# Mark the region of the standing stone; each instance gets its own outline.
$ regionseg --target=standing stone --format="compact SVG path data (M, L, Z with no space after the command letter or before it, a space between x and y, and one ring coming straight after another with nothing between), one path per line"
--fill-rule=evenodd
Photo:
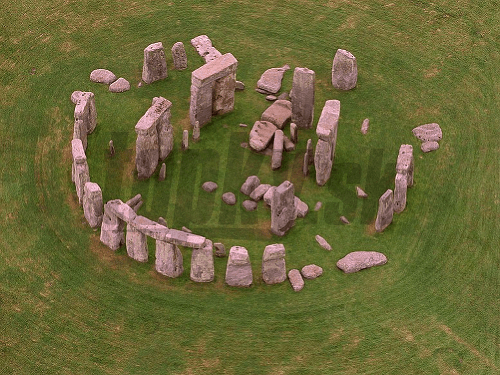
M303 166L302 170L304 177L307 177L309 173L309 156L308 152L305 152L304 155L303 162Z
M184 151L188 149L189 147L189 134L188 130L184 130L183 133L182 144L181 149Z
M91 92L82 92L77 98L74 114L75 123L80 121L81 125L81 133L79 138L85 134L85 140L82 139L86 150L86 134L91 134L95 130L97 123L97 115L95 103L95 95Z
M263 198L264 201L266 205L271 206L272 200L274 193L275 188L276 190L276 186L271 186L264 195Z
M132 221L127 224L126 240L126 244L127 252L128 256L137 261L142 262L148 262L148 250L147 239L147 235L138 230L133 221ZM137 216L134 220L141 224L142 218L141 220L142 216Z
M288 278L292 287L292 289L296 292L298 292L302 290L304 286L304 281L300 272L298 269L293 269L288 272Z
M203 248L193 249L192 252L191 264L190 279L195 282L210 282L214 280L214 269L213 248L213 244L211 240L207 240Z
M409 187L413 186L414 182L414 177L413 179L414 171L414 164L413 149L412 145L403 144L400 147L396 165L396 173L404 174L407 178L407 186Z
M159 174L159 181L161 181L165 180L166 176L166 164L164 163L162 163Z
M313 123L314 111L315 83L315 72L309 69L296 67L294 72L291 96L292 110L291 121L296 124L298 128L311 128Z
M307 143L306 144L306 151L308 155L308 164L311 165L314 163L314 152L312 144L312 139L308 139Z
M389 188L379 199L379 204L378 211L375 224L375 228L377 232L381 232L390 225L391 221L392 223L394 209L393 196L393 191Z
M200 122L196 121L193 127L193 139L196 143L199 140L200 136L200 128L199 123Z
M257 83L257 88L268 94L275 94L280 90L283 77L285 72L290 69L289 65L287 64L280 68L272 68L265 71L261 76Z
M173 46L171 50L173 61L175 71L176 70L183 70L187 68L187 57L184 45L182 42L176 42Z
M275 189L271 205L271 232L276 235L280 236L284 236L289 229L295 225L296 212L295 211L295 204L294 185L289 181L285 181Z
M273 170L277 170L281 167L283 150L283 138L284 136L283 131L278 129L275 133L274 135L274 139L272 155L272 160L271 165Z
M84 191L85 184L90 181L89 170L86 156L84 150L82 142L80 139L72 139L72 156L73 160L72 167L72 179L75 184L78 200L80 205L84 204L83 203Z
M290 138L291 140L295 145L298 141L298 133L297 126L295 123L291 123L290 126Z
M226 256L226 252L225 247L222 243L214 243L215 251L215 256L218 257L224 257Z
M112 158L113 155L114 157L115 151L114 145L112 140L110 140L109 143L109 154Z
M260 184L260 179L256 176L249 176L245 181L241 187L240 192L244 194L249 196Z
M200 56L204 59L206 63L208 63L221 56L221 53L213 46L211 41L208 36L204 35L200 35L192 39L191 43L195 48Z
M73 139L78 139L82 141L82 145L85 151L87 148L87 133L85 123L81 120L75 120L73 130Z
M369 129L369 120L367 117L363 122L361 128L361 133L364 135L366 135Z
M125 242L125 236L124 232L125 222L120 219L115 215L106 210L106 206L105 206L103 218L101 226L100 241L109 248L114 251L118 250Z
M242 287L249 287L253 282L253 277L251 265L247 249L245 247L237 246L233 246L230 250L227 265L226 272L225 281L229 286Z
M91 228L98 228L101 226L103 218L103 202L102 193L101 189L97 183L87 182L84 186L83 207L84 215Z
M142 80L147 84L149 84L167 77L167 67L165 54L163 46L161 42L151 44L144 49L144 59L142 75Z
M266 246L263 254L262 263L262 275L263 279L266 284L275 284L280 283L286 280L285 250L284 244L274 244Z
M263 151L270 143L277 129L275 125L270 122L266 121L256 121L253 126L250 132L249 137L249 144L252 149L256 151Z
M184 272L183 263L183 257L181 252L177 245L172 244L165 241L160 240L156 240L155 263L155 268L157 272L171 278L175 278L180 276Z
M407 189L408 184L407 183L407 176L397 172L395 179L394 200L394 212L400 213L404 210L406 205Z
M357 65L356 58L348 51L342 49L338 49L333 60L332 73L332 85L337 89L344 90L348 90L352 89L356 86L357 82Z
M290 101L286 100L277 100L264 111L261 117L261 121L267 121L273 123L278 129L283 129L290 120L292 111L292 105Z

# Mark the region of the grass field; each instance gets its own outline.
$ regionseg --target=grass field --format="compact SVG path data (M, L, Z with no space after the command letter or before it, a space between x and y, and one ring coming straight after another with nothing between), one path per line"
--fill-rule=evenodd
M331 1L137 1L2 1L0 13L0 260L0 366L2 374L426 374L500 374L499 132L500 104L500 15L497 1ZM249 289L230 288L224 285L225 259L215 259L215 282L203 286L189 281L190 249L183 249L185 273L178 279L167 279L154 271L154 244L150 242L150 261L144 265L129 259L124 247L114 253L99 243L99 232L88 228L71 182L71 151L74 107L69 98L74 89L95 92L99 126L89 138L88 155L91 179L102 187L105 201L142 193L145 203L138 213L154 220L163 215L173 228L187 227L228 247L241 244L249 249L255 284ZM334 170L327 186L317 187L313 174L304 180L300 170L306 139L316 140L314 129L300 132L297 151L286 154L281 171L270 171L270 158L240 148L250 132L237 124L253 124L269 103L252 89L264 70L286 64L313 69L316 73L315 123L327 99L339 99L342 103ZM239 61L237 76L248 88L236 94L236 110L203 128L200 141L183 154L180 150L181 131L188 128L190 74L203 63L188 41L199 34L207 34L221 53L231 52ZM220 204L223 191L237 192L247 176L256 173L267 183L294 182L298 196L312 208L319 199L324 208L300 220L283 239L270 234L270 211L261 205L255 213ZM172 100L172 121L175 127L175 150L167 160L167 181L138 181L134 174L135 125L156 95ZM372 231L379 195L393 186L395 160L401 143L414 145L416 185L408 191L408 206L382 235ZM267 287L261 280L260 262L265 245L278 242L285 243L287 270L314 263L324 267L323 277L307 282L303 291L294 294L288 283ZM341 93L330 86L331 63L337 47L347 49L357 57L359 73L357 89ZM143 48L159 40L166 46L169 78L137 89L141 75ZM355 250L381 251L390 259L386 265L347 276L335 267L338 259ZM410 129L428 122L438 122L443 130L440 150L424 155ZM91 70L104 67L132 82L128 93L111 94L105 86L88 81ZM169 49L178 40L186 45L189 68L174 72ZM220 187L213 196L198 188L206 180L216 181ZM319 233L333 245L333 252L323 251L313 239ZM370 196L365 202L355 198L354 187L360 184ZM358 131L364 118L370 118L371 129L365 137ZM117 153L112 159L107 156L107 143L113 138ZM286 73L282 89L291 89L292 72ZM352 225L339 226L338 216L345 215Z

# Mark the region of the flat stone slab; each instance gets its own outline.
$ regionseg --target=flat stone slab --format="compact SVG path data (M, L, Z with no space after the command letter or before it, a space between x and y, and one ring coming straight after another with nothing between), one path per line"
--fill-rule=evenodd
M319 245L326 250L331 251L332 249L331 245L321 236L320 235L316 235L315 238Z
M256 151L263 151L270 143L273 138L275 132L277 128L273 123L266 121L256 121L253 126L250 132L249 140L249 144L252 149Z
M204 190L207 192L211 192L215 191L218 187L218 185L214 182L210 181L206 181L208 182L203 183L202 188Z
M222 199L224 202L225 203L229 205L235 205L236 203L236 197L234 193L230 192L227 192L222 195Z
M426 141L428 142L423 142L421 145L421 150L425 153L427 153L439 149L439 143L435 141Z
M125 79L120 77L114 82L109 86L109 91L115 93L121 93L130 90L130 83Z
M438 141L442 139L442 131L438 123L431 123L429 124L425 124L417 127L412 130L412 133L420 140L424 142L431 141Z
M363 120L360 131L361 131L362 134L365 135L368 133L369 127L369 119L367 118Z
M275 94L280 90L283 77L285 72L290 69L289 65L287 64L280 68L272 68L265 71L261 76L257 83L257 88L265 91L271 94Z
M277 99L278 98L274 95L267 95L265 99L269 101L276 101Z
M292 289L296 292L298 292L302 290L304 286L304 281L300 272L298 269L293 269L288 272L288 278L292 287Z
M263 199L263 197L271 187L271 185L269 184L261 184L255 188L250 194L250 198L255 201L257 202Z
M304 266L301 270L301 273L304 279L314 279L322 275L323 271L322 267L320 267L314 264Z
M280 129L283 129L286 124L290 122L292 111L292 106L290 101L286 100L279 100L274 99L276 101L266 109L263 113L261 117L261 121L267 121L272 123Z
M246 200L242 202L242 206L244 207L246 211L253 211L257 209L257 205L258 205L256 201L250 200Z
M116 75L112 72L106 69L96 69L91 72L90 76L90 80L93 82L97 83L110 84L117 80L117 79Z
M337 267L346 273L352 273L360 271L360 270L380 265L387 263L387 259L385 255L381 253L377 252L361 251L356 251L348 254L337 262Z

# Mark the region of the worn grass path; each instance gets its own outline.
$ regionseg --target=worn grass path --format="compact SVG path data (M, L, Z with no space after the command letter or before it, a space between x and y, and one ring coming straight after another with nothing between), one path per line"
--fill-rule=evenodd
M500 38L498 5L493 1L292 1L284 2L172 1L109 1L73 1L3 2L0 10L0 234L0 361L3 373L188 374L495 374L500 372L500 341L499 168L500 150L498 145ZM102 185L105 199L127 199L140 191L146 202L139 213L153 219L163 215L174 228L184 225L217 241L249 248L256 283L251 289L239 290L224 286L225 259L216 259L216 280L207 286L189 282L190 249L183 249L185 275L172 281L154 272L154 245L150 243L150 262L141 265L129 259L124 248L114 254L99 243L98 234L87 227L71 183L70 168L73 106L68 98L75 89L95 92L99 127L89 138L88 154L92 180ZM312 177L301 178L301 160L307 138L316 139L313 130L301 132L297 151L286 155L282 171L270 172L270 158L252 154L239 146L248 136L238 123L252 124L268 104L252 87L265 69L286 64L311 67L316 73L316 122L326 99L341 99L342 107L334 171L328 186L317 188ZM202 129L202 140L184 154L179 151L181 130L188 127L190 72L202 64L188 40L206 33L220 51L233 53L239 61L238 78L246 83L248 90L237 94L235 111ZM262 205L252 214L220 204L222 191L237 191L247 175L256 172L268 183L279 183L287 178L295 183L299 196L312 208L318 199L324 203L322 211L311 213L281 239L268 234L270 214ZM134 175L134 124L158 94L171 100L177 148L167 161L167 182L137 181ZM393 185L395 157L401 143L414 144L416 185L409 191L407 208L383 234L373 234L371 223L375 217L378 196ZM289 270L313 262L325 268L323 277L307 283L302 293L293 293L287 283L270 287L260 282L260 261L265 244L284 242ZM160 40L168 50L177 40L185 43L190 67L185 72L170 71L167 80L137 89L145 46ZM330 84L331 64L336 48L348 49L358 58L359 86L347 94L335 91ZM383 251L390 261L384 266L344 276L334 265L338 259L353 250ZM423 155L410 129L428 122L439 122L444 134L439 151ZM131 91L115 95L87 79L94 68L108 68L132 82ZM208 178L221 186L213 197L198 188ZM331 254L320 249L313 238L320 233L334 246ZM361 185L371 197L363 203L354 198L354 185ZM112 138L118 153L112 160L106 156L107 142ZM358 131L365 116L372 121L367 137ZM348 216L351 226L339 226L338 216ZM284 89L291 89L291 72L285 76Z

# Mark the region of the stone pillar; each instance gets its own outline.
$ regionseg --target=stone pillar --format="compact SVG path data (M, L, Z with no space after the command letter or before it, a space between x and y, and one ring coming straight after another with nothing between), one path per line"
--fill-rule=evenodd
M338 49L333 60L332 71L332 85L337 89L344 90L348 90L352 89L356 86L357 82L357 65L356 58L348 51L342 49Z
M200 136L200 128L199 123L200 122L196 121L193 128L193 139L195 142L199 140Z
M295 123L291 123L290 126L290 138L291 140L295 145L298 141L298 133L297 126Z
M103 202L102 193L101 189L97 183L87 182L84 186L83 207L84 215L91 228L97 228L101 227L102 222L103 218Z
M277 187L274 192L271 204L271 232L276 235L280 236L284 236L289 229L294 226L296 217L295 210L295 203L294 186L290 181L285 181Z
M266 246L263 254L262 263L262 275L263 279L266 284L275 284L280 283L286 280L287 275L286 275L285 252L285 248L283 244L275 244Z
M395 178L394 201L394 212L401 213L404 209L406 205L407 186L408 186L407 180L407 176L401 173L397 173Z
M189 134L188 130L183 130L183 135L181 149L183 150L187 150L189 147Z
M73 133L73 139L78 139L82 141L82 145L84 150L86 150L87 146L87 128L83 120L75 120L74 124Z
M140 220L140 215L133 221L127 223L126 242L126 247L128 256L139 262L148 262L148 254L147 235L138 230L134 223L135 220Z
M308 139L307 143L306 144L306 151L308 155L308 164L311 165L313 164L314 160L314 152L312 144L312 139Z
M392 223L394 209L393 196L393 191L389 188L379 199L379 204L377 216L375 224L375 228L377 232L381 232L390 225L391 221Z
M72 139L72 156L73 160L72 169L72 179L75 184L77 194L79 203L81 205L83 204L84 190L85 184L90 181L89 168L87 163L87 159L85 154L82 142L80 139Z
M159 174L159 181L161 181L165 180L166 176L166 164L164 163L162 163Z
M150 45L144 49L144 59L142 75L142 79L145 83L149 84L167 77L167 68L165 54L163 46L161 42L157 42Z
M213 245L211 240L206 240L206 245L202 248L192 250L191 266L190 275L190 279L195 282L210 282L214 280L214 268L213 249Z
M226 272L225 281L228 285L238 287L249 287L253 282L253 277L251 265L247 249L243 247L237 246L233 246L230 250L227 265Z
M168 100L162 97L154 97L150 114L151 118L155 121L158 135L159 155L159 160L161 161L168 157L168 156L173 149L174 141L174 132L173 127L170 121L171 117L171 110L172 103Z
M309 155L306 151L304 154L303 163L303 167L302 169L304 177L307 177L309 173Z
M409 187L413 186L414 182L414 177L413 179L414 171L414 164L413 149L412 145L403 144L400 147L396 165L396 172L407 176L407 186Z
M283 144L284 136L283 131L278 129L274 134L274 139L272 155L272 161L271 165L273 170L279 169L281 167L283 150Z
M157 272L166 276L173 278L180 276L184 272L183 265L183 257L181 252L179 248L175 245L161 240L156 240L155 264L155 268Z
M316 132L319 139L316 147L314 161L316 172L316 181L319 186L324 186L330 177L333 164L335 150L337 137L338 122L340 113L340 101L336 100L327 100L321 114L317 127Z
M175 71L176 70L183 70L187 68L187 57L186 53L185 48L182 42L176 42L173 46L171 50L173 61Z
M125 222L107 210L105 205L103 218L101 226L100 241L112 250L115 251L121 247L125 242L125 236L124 232Z
M97 115L95 103L95 95L91 92L81 92L76 98L76 104L74 112L74 117L75 121L82 121L82 131L85 131L86 134L90 134L94 131L96 127Z
M292 110L291 122L295 123L298 128L311 128L313 123L314 111L315 83L315 72L309 69L296 67L294 72L291 96Z

